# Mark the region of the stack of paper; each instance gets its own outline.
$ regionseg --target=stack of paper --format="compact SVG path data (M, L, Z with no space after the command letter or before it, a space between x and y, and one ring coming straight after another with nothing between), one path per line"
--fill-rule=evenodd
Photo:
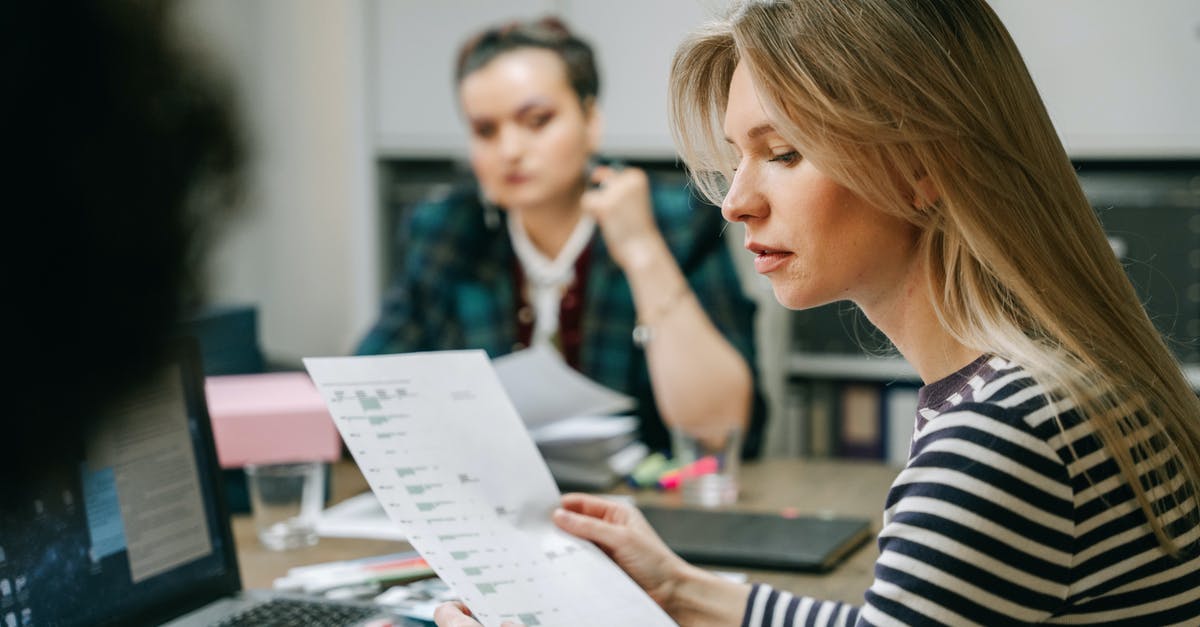
M598 384L570 368L551 347L536 346L494 360L493 364L505 389L526 426L557 483L564 488L596 490L607 488L629 473L649 452L646 446L637 440L637 418L611 415L631 411L637 405L634 399Z
M630 473L650 450L636 438L637 420L631 417L580 417L566 419L531 430L531 434L557 483L562 487L581 489L604 489Z
M402 541L408 540L403 532L390 519L373 492L368 491L345 500L326 509L320 514L315 525L318 535L325 537L344 537L382 539Z

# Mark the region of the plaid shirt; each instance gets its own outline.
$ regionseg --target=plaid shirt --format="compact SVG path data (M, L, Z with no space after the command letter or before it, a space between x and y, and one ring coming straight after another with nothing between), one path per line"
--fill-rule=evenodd
M516 299L512 269L515 262L504 211L497 227L488 228L475 188L465 188L415 207L401 224L398 242L403 251L384 299L381 317L357 348L358 355L475 348L485 350L492 358L512 352L517 341ZM755 306L744 294L726 246L720 237L724 224L717 209L696 199L685 186L654 185L651 192L656 221L669 247L710 319L753 369L755 365L753 322ZM614 263L598 230L591 244L591 260L584 301L580 371L595 381L637 398L642 440L655 450L669 450L670 436L658 415L644 354L630 340L636 317L631 291L623 271ZM744 453L751 458L758 455L765 419L765 404L756 384L751 428L745 440Z

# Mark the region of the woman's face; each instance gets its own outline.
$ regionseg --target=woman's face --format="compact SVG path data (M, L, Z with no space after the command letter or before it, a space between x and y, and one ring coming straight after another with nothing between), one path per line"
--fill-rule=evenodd
M536 48L524 48L504 53L465 77L459 84L460 103L469 127L471 164L477 178L491 201L507 208L532 209L544 206L567 205L577 200L584 187L585 168L599 141L600 123L593 106L584 107L568 83L565 64L555 52Z
M777 299L788 308L803 309L841 300L852 300L870 314L894 297L902 297L915 260L917 230L911 224L876 209L820 171L777 133L763 110L746 66L738 65L731 80L724 130L740 159L728 193L721 207L725 219L746 224L746 248L755 253L755 269L770 279Z

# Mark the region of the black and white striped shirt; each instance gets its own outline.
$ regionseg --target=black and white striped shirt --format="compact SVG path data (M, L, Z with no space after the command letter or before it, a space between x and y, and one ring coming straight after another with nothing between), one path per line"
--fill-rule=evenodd
M1089 425L1062 402L1049 403L1041 388L1024 370L998 358L984 357L951 376L921 388L917 427L909 462L890 489L883 518L874 580L861 607L797 596L756 584L742 619L744 626L822 625L1003 625L1032 623L1106 625L1200 625L1200 526L1194 525L1195 500L1175 508L1168 519L1190 547L1178 560L1162 551L1130 489ZM1153 461L1138 464L1153 499L1183 487L1182 477L1163 487L1148 474Z

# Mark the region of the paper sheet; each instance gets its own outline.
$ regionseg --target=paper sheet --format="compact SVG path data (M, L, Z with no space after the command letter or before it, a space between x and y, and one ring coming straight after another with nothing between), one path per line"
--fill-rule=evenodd
M338 503L322 511L315 524L318 535L325 537L342 537L380 539L403 541L407 539L397 525L391 521L380 502L373 492L365 492Z
M536 625L674 625L673 621L598 548L558 530L549 519L561 495L483 351L451 351L397 355L304 359L305 365L329 407L338 428L369 484L390 516L439 576L470 606L482 624L491 627L507 620Z
M574 416L598 416L632 411L636 406L635 399L599 384L569 367L554 349L543 345L536 346L496 358L493 363L502 384L522 420L531 429Z

